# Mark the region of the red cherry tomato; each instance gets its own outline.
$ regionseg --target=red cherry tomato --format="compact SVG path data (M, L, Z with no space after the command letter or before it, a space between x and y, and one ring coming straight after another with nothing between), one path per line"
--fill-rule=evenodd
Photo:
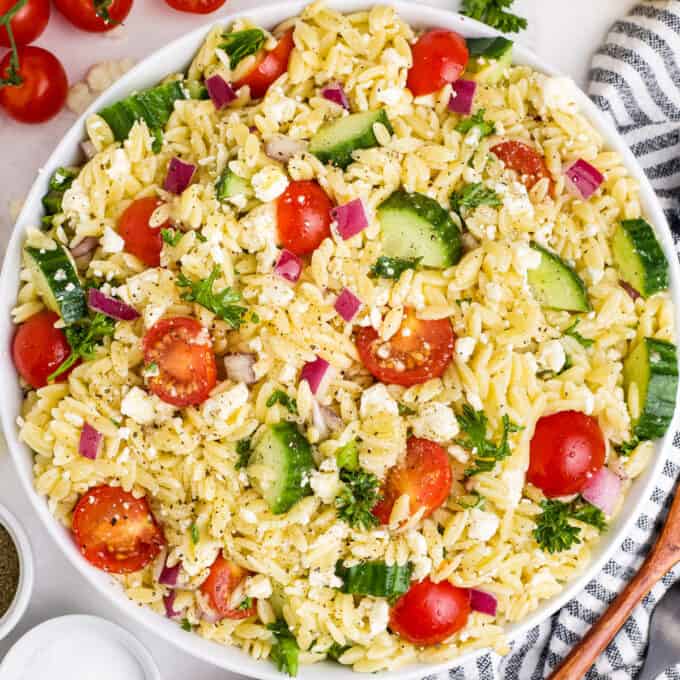
M248 572L233 562L225 559L221 553L212 565L208 576L201 586L200 589L210 605L222 619L244 619L256 614L256 600L253 599L252 605L246 609L231 608L230 603L231 597L236 587L248 576Z
M105 32L114 29L126 19L132 8L133 0L113 0L108 4L99 0L55 0L56 7L72 24L83 30L91 32Z
M442 89L445 84L455 82L463 73L467 65L469 57L468 49L464 38L455 32L442 29L436 29L424 33L412 47L413 65L409 71L407 81L407 86L416 97L436 92Z
M236 90L245 85L249 85L251 98L255 99L264 97L270 85L278 79L281 75L287 71L289 59L294 45L292 28L282 36L273 50L268 52L262 51L252 70L245 76L235 83Z
M160 320L148 330L143 340L144 357L147 364L155 363L159 370L159 375L149 378L149 389L164 401L179 407L202 404L216 384L216 364L209 332L195 319L184 317L174 317Z
M137 257L149 267L158 267L160 263L160 257L162 246L162 239L161 230L169 226L168 222L157 228L149 227L149 221L154 211L162 202L154 197L146 197L133 202L120 217L118 223L118 232L125 242L125 250Z
M59 316L51 311L41 311L28 319L19 326L14 336L12 344L12 355L15 366L23 379L34 388L39 388L47 385L47 378L71 355L71 349L63 330L54 327L54 323L59 320ZM69 372L58 376L57 381L65 380Z
M171 7L179 11L202 14L208 14L218 9L225 4L226 0L166 0L166 3Z
M42 34L48 23L50 15L50 0L28 0L27 4L15 14L10 23L16 45L21 46L34 42ZM0 0L0 15L4 15L16 5L17 0ZM5 26L0 26L0 47L12 47Z
M512 140L497 144L491 148L491 152L495 154L508 168L516 172L527 189L531 189L538 181L544 178L551 178L544 159L534 148L522 142Z
M391 611L390 618L390 628L406 640L418 646L434 645L444 641L465 626L471 611L469 590L453 586L448 580L434 583L428 578L412 585L406 594L397 600Z
M527 474L527 480L542 490L547 497L556 497L578 493L583 487L590 476L603 467L605 459L605 439L596 419L576 411L563 411L538 419L530 447L530 462Z
M383 524L387 524L394 504L398 498L404 494L408 494L410 498L410 514L414 514L422 508L426 508L423 517L428 516L446 501L450 493L452 477L448 454L439 444L426 439L410 437L407 443L407 452L405 462L389 471L382 490L382 500L374 507L372 512Z
M53 54L39 47L26 46L18 48L19 67L18 71L22 81L20 85L6 85L0 88L0 104L10 116L21 122L28 123L40 123L52 118L63 108L68 93L68 80L63 66ZM0 63L0 76L5 79L8 75L12 52L8 52Z
M140 570L152 561L160 552L165 542L163 531L156 522L149 508L146 498L136 498L130 493L119 487L103 485L89 489L79 500L74 510L72 524L73 533L80 551L91 564L110 573L123 574Z
M398 332L388 341L384 342L372 327L359 328L356 338L357 349L362 362L375 378L383 383L413 386L441 376L451 361L455 343L455 336L449 320L417 320L414 309L406 308L403 322Z
M315 181L308 180L291 182L284 193L278 198L277 211L278 233L281 244L290 251L298 255L308 254L315 250L325 238L330 237L331 212L333 204L321 186Z

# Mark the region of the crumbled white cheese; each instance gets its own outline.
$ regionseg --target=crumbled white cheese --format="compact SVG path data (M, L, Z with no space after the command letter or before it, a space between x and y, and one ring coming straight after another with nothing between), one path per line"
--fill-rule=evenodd
M422 580L430 574L432 570L432 560L427 556L417 556L412 559L411 562L413 566L412 578L418 581Z
M386 631L389 620L389 614L390 610L388 602L384 599L376 599L372 606L369 619L370 634L374 636Z
M527 244L521 242L516 244L513 250L513 266L518 273L522 275L526 275L527 271L535 269L539 267L541 262L541 256L540 252L532 248Z
M458 337L455 343L455 351L458 358L464 363L468 361L473 354L476 344L476 340L474 337L466 336Z
M61 268L56 271L54 276L54 280L60 282L64 281L67 279L67 275L64 269Z
M389 413L394 415L398 415L398 406L396 401L392 398L384 384L380 383L379 382L367 389L362 393L360 405L360 414L361 418L367 418L378 413Z
M534 212L534 207L528 195L526 187L520 182L514 182L511 186L509 191L503 195L503 202L504 206L512 216L516 216L524 214L528 216L533 216Z
M244 590L247 597L262 599L268 599L272 594L272 587L270 579L262 573L246 578Z
M247 508L242 507L239 512L240 516L246 523L251 524L257 524L257 517L255 513L251 510Z
M341 588L344 584L343 580L336 575L333 569L322 570L318 569L312 569L309 573L309 579L310 585L320 587Z
M448 453L457 461L462 463L466 463L469 459L469 452L461 446L455 444L448 447Z
M459 427L457 419L454 412L450 407L438 402L430 402L423 407L417 417L414 417L411 421L412 428L415 436L430 439L437 442L445 442L454 438L459 433Z
M171 300L167 300L157 304L150 303L144 308L143 315L145 328L150 328L163 316L172 302Z
M493 281L489 281L485 287L485 291L487 298L491 301L498 301L502 300L503 296L503 290L501 286L497 283Z
M340 483L337 471L327 472L313 470L310 475L310 485L315 494L323 502L327 504L331 504L337 495L340 489Z
M123 238L113 230L110 226L105 226L104 233L101 242L102 248L105 253L116 253L124 251L125 242Z
M557 373L562 369L566 361L566 356L563 346L559 340L549 340L540 344L537 359L538 363L546 369Z
M284 193L289 183L287 176L278 166L272 165L268 165L263 168L253 176L251 182L257 199L265 203L273 201Z
M129 417L134 421L141 425L153 423L155 416L155 406L154 399L143 390L135 386L128 391L121 403L121 413Z
M596 268L588 268L587 270L593 284L593 285L597 285L601 281L604 276L604 270Z
M378 100L390 106L396 105L400 100L403 94L402 88L396 87L390 87L388 88L383 88L379 90L376 96Z
M468 535L471 539L485 542L491 539L499 528L500 522L498 516L493 513L482 510L478 508L475 508L470 511L470 523L468 529Z
M525 478L524 470L517 468L505 470L502 477L506 485L508 496L507 500L509 505L512 507L517 507L522 496Z
M131 163L124 149L119 148L114 150L111 155L111 160L110 165L106 172L109 177L115 182L125 182L131 173Z
M291 302L295 296L294 290L283 280L272 276L269 282L263 286L258 298L259 305L284 308Z
M576 86L572 79L564 77L547 77L543 83L543 96L545 104L547 108L574 114L578 112L578 106L577 99L578 95Z
M209 419L213 419L224 422L228 420L235 411L247 403L249 395L247 386L243 383L239 383L234 387L218 394L208 399L202 406L202 413L204 418Z
M475 125L469 132L466 136L464 140L464 144L468 146L478 146L481 138L481 129L479 125Z

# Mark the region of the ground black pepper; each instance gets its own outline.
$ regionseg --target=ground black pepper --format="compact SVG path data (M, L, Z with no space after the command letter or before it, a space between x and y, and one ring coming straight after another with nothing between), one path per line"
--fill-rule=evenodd
M9 533L4 526L0 525L0 616L4 615L12 604L18 587L20 571L19 560L17 549Z

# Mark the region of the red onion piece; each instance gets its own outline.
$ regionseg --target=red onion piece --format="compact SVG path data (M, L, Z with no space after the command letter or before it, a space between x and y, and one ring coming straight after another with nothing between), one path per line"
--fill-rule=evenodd
M616 506L617 501L621 491L622 480L613 472L606 467L603 467L589 478L581 493L582 497L590 503L601 510L607 515L611 515Z
M631 298L634 301L641 297L640 293L634 288L629 284L623 280L619 280L619 284L626 292Z
M274 268L274 273L287 281L294 283L298 281L302 272L303 265L301 260L297 255L285 249L280 252L281 253Z
M174 567L168 567L166 562L158 578L158 583L173 588L177 586L177 582L181 567L181 563L178 562Z
M81 142L80 146L85 156L90 161L97 153L96 147L94 145L89 139L85 141Z
M332 431L336 431L342 428L343 423L342 419L338 416L336 412L329 407L320 405L320 412L326 426Z
M594 167L581 158L570 165L565 171L567 184L573 193L585 200L590 198L604 181L604 176Z
M176 591L172 591L163 597L163 601L165 606L166 616L171 619L176 618L182 613L174 609L174 604L176 596Z
M340 106L349 111L350 109L350 104L342 85L342 84L335 82L328 85L322 89L321 93L324 98Z
M328 362L321 357L317 357L315 361L306 363L301 372L300 380L306 380L308 383L312 394L316 394L330 366Z
M201 612L201 618L208 623L213 624L218 623L221 619L220 615L210 606L206 597L201 591L196 591L195 596Z
M333 219L337 222L337 231L344 240L348 239L364 230L368 225L368 221L362 200L360 199L355 199L346 204L337 207L333 209L332 214Z
M95 288L88 289L88 306L92 309L117 320L130 321L137 319L140 315L133 307L115 298L108 296Z
M80 455L88 459L93 460L97 458L102 446L103 440L103 435L97 430L86 422L83 426L79 441L79 451Z
M208 93L217 110L221 110L237 98L232 86L219 75L216 74L207 79L205 82Z
M265 143L265 152L268 157L277 161L286 163L294 156L305 151L308 148L305 142L283 135L275 135Z
M351 292L348 288L344 288L336 300L334 307L338 314L347 322L351 322L363 305L362 301Z
M475 589L470 589L470 601L471 609L491 616L495 616L497 611L497 600L495 596L487 592Z
M182 193L190 184L196 169L193 164L187 163L176 157L173 157L170 162L163 188L167 191L178 195Z
M95 237L85 237L69 250L71 254L74 258L78 258L93 252L99 245L99 239Z
M224 364L228 378L235 382L241 382L247 384L252 384L256 382L256 377L253 369L256 359L253 354L241 353L235 353L224 356Z
M448 106L449 110L456 113L467 115L471 113L473 101L477 86L476 81L460 79L456 81L452 84L453 91Z

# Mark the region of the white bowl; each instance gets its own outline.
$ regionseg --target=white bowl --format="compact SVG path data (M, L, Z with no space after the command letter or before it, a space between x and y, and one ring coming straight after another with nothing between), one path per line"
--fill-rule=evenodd
M165 46L136 66L99 98L66 134L39 175L29 194L19 218L5 258L1 281L2 299L0 311L0 383L6 386L0 409L6 436L19 477L34 507L59 547L88 581L121 610L181 649L202 659L238 673L268 680L282 677L270 661L257 661L235 648L222 646L185 632L178 625L130 602L104 573L92 568L76 550L70 535L49 512L46 502L33 488L31 451L18 439L15 421L20 412L21 394L9 351L13 329L9 315L18 291L21 250L26 226L39 224L42 213L41 196L46 192L50 175L57 167L77 162L80 158L79 143L84 137L84 119L88 115L136 90L155 85L169 73L186 69L213 24L226 22L224 16ZM590 565L558 595L544 602L542 606L523 621L507 627L508 637L516 637L543 621L579 593L602 568L609 557L627 534L636 517L635 509L648 499L654 480L663 467L663 450L670 445L678 411L665 437L656 445L656 459L630 489L624 509L595 548ZM631 153L610 122L583 93L579 93L578 104L603 137L608 147L620 153L630 171L640 184L644 212L654 225L670 267L671 291L675 306L675 326L680 329L680 271L671 235L662 210L648 181ZM455 30L469 37L498 35L493 29L456 14L424 6L419 3L390 0L329 0L328 5L342 11L356 11L380 4L393 6L407 22L416 27L442 27ZM300 12L307 2L296 0L235 13L229 17L247 16L268 29ZM347 668L331 662L301 668L299 676L302 680L337 680L356 676ZM472 658L477 653L469 653L455 660L435 665L419 664L395 671L381 673L382 677L403 679L427 675ZM551 75L561 75L525 48L515 47L515 61Z

